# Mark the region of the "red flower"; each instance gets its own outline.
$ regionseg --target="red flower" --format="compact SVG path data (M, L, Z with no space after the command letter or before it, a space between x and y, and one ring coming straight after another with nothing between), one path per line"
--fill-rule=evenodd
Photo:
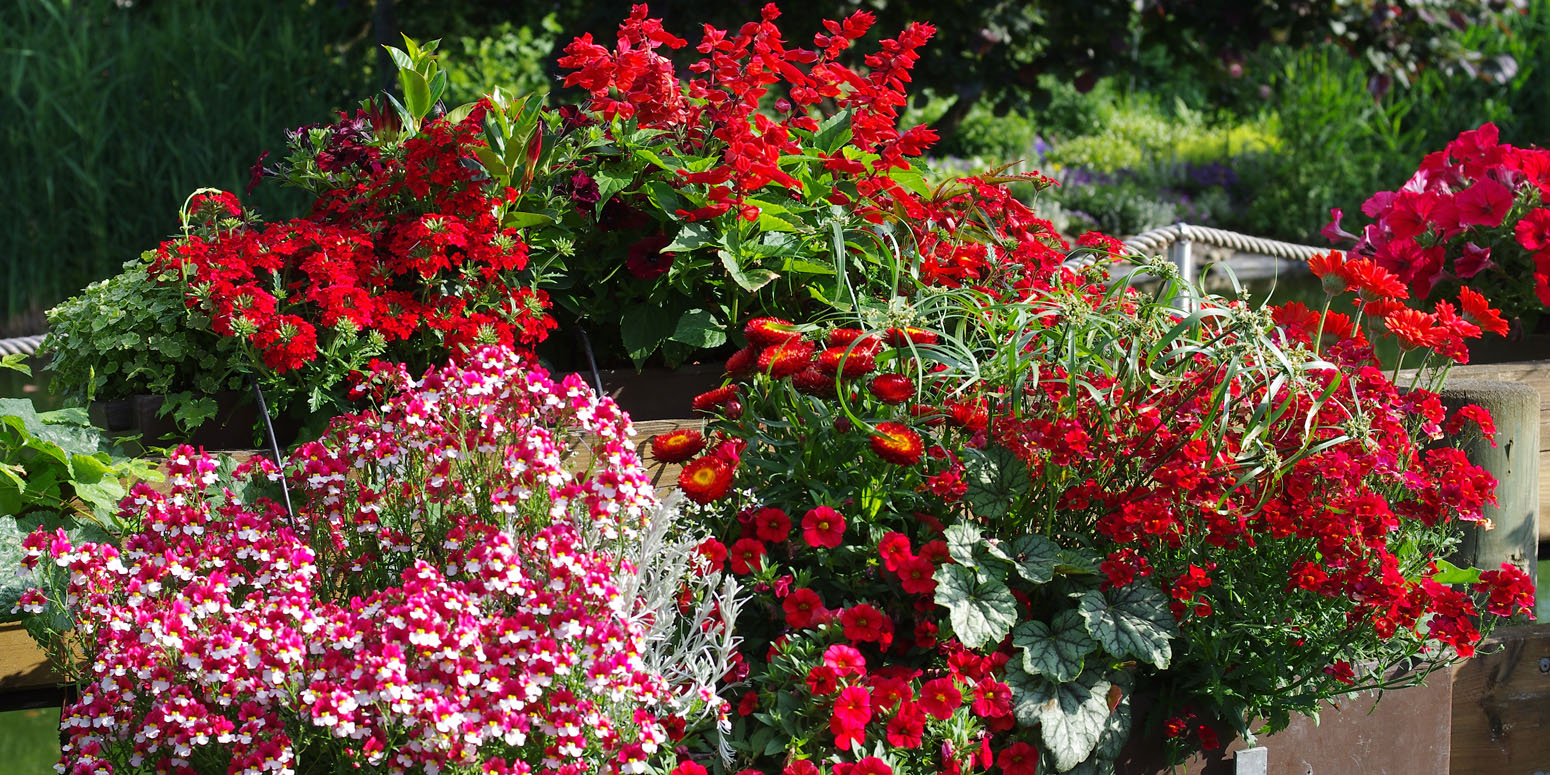
M723 543L713 538L706 538L697 548L697 552L709 560L712 572L719 572L724 567L728 554L727 549Z
M1324 673L1332 677L1339 682L1348 685L1354 685L1355 683L1353 667L1348 661L1340 660L1322 669Z
M925 683L920 690L919 704L924 711L933 717L942 720L949 718L957 708L962 705L963 698L960 689L952 678L939 678Z
M937 584L934 578L935 566L928 560L923 557L910 557L901 562L896 571L900 579L903 590L908 594L929 596L934 594Z
M1481 573L1479 582L1473 585L1474 590L1481 594L1488 594L1487 611L1498 616L1510 617L1520 613L1528 614L1532 618L1534 614L1535 604L1535 591L1532 581L1523 571L1510 563L1503 562L1499 570L1488 571Z
M676 254L661 250L671 242L666 236L654 236L640 240L630 246L627 253L626 264L627 270L636 277L643 280L653 280L670 271Z
M721 458L709 455L695 460L683 468L679 477L679 485L689 499L697 503L706 504L724 497L730 489L734 478L733 467Z
M833 713L830 723L831 732L835 735L837 747L841 750L849 750L852 745L859 743L863 740L865 726L870 722L872 714L869 692L863 687L857 686L849 686L840 691L835 701Z
M1217 734L1214 729L1204 724L1197 726L1196 732L1203 750L1215 750L1221 747Z
M1453 199L1457 209L1459 226L1480 225L1494 228L1502 223L1513 202L1513 193L1507 186L1490 179L1480 179Z
M654 459L662 463L678 463L688 460L704 449L705 441L700 431L691 429L679 429L654 436L651 441L651 451Z
M821 775L818 767L809 759L797 759L788 763L782 771L782 775Z
M771 346L760 352L757 362L757 369L777 379L791 376L802 371L808 367L814 347L811 343L797 339L791 341Z
M1385 299L1401 299L1408 298L1409 292L1398 276L1366 259L1358 259L1348 263L1344 269L1349 285L1357 291L1363 299L1369 302Z
M918 463L924 450L924 445L921 438L916 432L897 422L883 422L876 426L877 433L870 438L871 449L880 457L889 462L899 465L911 465Z
M935 344L938 340L938 335L933 332L911 327L889 328L885 334L885 342L894 347L906 347L910 342L919 345Z
M1459 290L1459 301L1465 318L1482 329L1505 337L1509 331L1509 325L1498 310L1492 308L1484 296L1471 288L1464 287ZM1550 212L1550 210L1541 210L1540 212Z
M759 348L765 348L801 339L801 335L794 324L789 321L771 317L763 317L751 320L745 325L744 333L752 347Z
M802 523L804 540L812 547L835 548L841 544L845 526L845 520L839 512L827 506L819 506L807 511Z
M745 575L760 569L763 565L763 559L766 554L765 546L757 540L745 538L737 541L731 547L729 556L731 569L735 574Z
M913 397L915 390L914 382L909 378L900 374L882 374L872 379L869 386L870 392L880 400L888 404L901 404Z
M987 429L989 422L989 411L987 401L983 398L977 398L966 402L949 401L945 404L948 411L948 419L952 424L970 431L977 431Z
M982 718L996 718L1010 715L1012 711L1012 697L1010 687L987 676L980 680L974 690L974 700L971 707L974 713Z
M817 361L818 370L832 377L838 375L848 379L864 376L875 368L875 354L872 349L861 346L850 348L843 346L832 346L820 352Z
M706 769L702 766L692 761L686 761L681 762L671 771L670 775L707 775Z
M752 375L758 364L759 352L757 348L750 346L737 351L728 358L725 367L726 373L734 378L740 378Z
M858 676L865 675L866 671L865 659L858 650L853 647L842 644L835 644L828 647L824 652L823 663L833 669L841 677L853 675Z
M1542 207L1533 210L1523 217L1515 226L1515 233L1518 244L1530 252L1540 251L1550 246L1550 210Z
M738 715L746 717L758 709L759 705L759 698L756 691L751 691L744 694L740 699L737 711Z
M805 587L794 590L782 603L788 626L794 629L805 629L824 616L827 612L818 593L811 589Z
M1321 279L1325 292L1331 295L1337 295L1344 292L1348 286L1348 280L1343 270L1345 265L1345 254L1339 251L1332 251L1325 254L1317 254L1311 257L1308 262L1312 274Z
M922 742L926 716L916 703L904 701L890 719L886 729L886 739L890 745L902 748L917 748Z
M878 757L874 756L867 756L855 763L847 773L839 773L836 765L836 775L892 775L892 769L888 764Z
M1003 775L1036 775L1039 762L1039 756L1037 748L1027 743L1019 741L1014 743L1002 750L997 759L997 763L1003 771Z
M1384 320L1385 327L1397 337L1402 351L1408 351L1424 347L1431 347L1438 343L1437 335L1434 328L1435 318L1428 313L1404 307L1389 314Z
M738 389L736 385L726 385L696 396L692 402L692 408L696 411L706 413L713 413L724 409L727 405L738 397Z
M779 543L785 541L789 534L791 527L790 519L783 510L771 507L764 507L754 513L753 517L757 538L773 543Z
M824 696L832 694L838 690L838 675L833 669L826 665L819 664L809 670L806 682L813 695Z
M903 562L911 558L912 554L908 537L896 531L892 531L884 535L879 542L879 554L883 561L885 569L892 572L897 572Z
M844 630L845 636L853 642L873 642L882 641L888 628L888 619L870 604L861 603L844 610L840 617Z
M838 388L835 377L831 374L826 374L817 367L811 365L791 377L793 386L801 393L826 400L835 400L838 396Z

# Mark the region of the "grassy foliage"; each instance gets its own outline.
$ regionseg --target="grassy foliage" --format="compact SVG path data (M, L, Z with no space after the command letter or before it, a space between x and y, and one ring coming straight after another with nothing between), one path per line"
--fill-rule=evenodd
M106 276L174 229L178 207L196 186L217 186L240 192L248 179L248 167L265 148L281 148L285 128L328 119L330 110L368 94L370 39L361 7L296 0L232 0L220 3L168 0L124 6L98 0L13 0L0 5L0 27L8 32L0 56L0 156L6 159L7 196L0 198L0 320L33 315L94 279ZM279 215L295 204L261 188L254 203Z

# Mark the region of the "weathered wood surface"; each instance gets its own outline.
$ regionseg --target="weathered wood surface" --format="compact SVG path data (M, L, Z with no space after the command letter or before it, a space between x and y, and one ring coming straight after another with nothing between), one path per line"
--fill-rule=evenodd
M55 679L44 653L33 641L21 624L13 622L0 625L0 693L54 686Z
M703 431L705 422L701 419L663 419L632 422L637 435L634 439L637 453L645 466L652 481L660 492L676 485L682 465L657 463L651 456L650 445L653 436L683 428ZM568 449L577 470L585 468L590 462L589 450L577 440Z
M1550 771L1550 623L1507 628L1492 636L1479 654L1458 669L1454 682L1452 702L1452 742L1451 775L1533 775Z
M1449 379L1476 379L1499 380L1524 383L1537 390L1541 396L1539 470L1538 474L1540 514L1546 514L1546 507L1550 505L1550 360L1539 360L1504 363L1456 366L1449 370ZM1539 525L1539 538L1541 542L1550 541L1550 519L1541 518ZM1533 355L1546 356L1550 353L1534 353ZM1549 762L1545 770L1550 771Z

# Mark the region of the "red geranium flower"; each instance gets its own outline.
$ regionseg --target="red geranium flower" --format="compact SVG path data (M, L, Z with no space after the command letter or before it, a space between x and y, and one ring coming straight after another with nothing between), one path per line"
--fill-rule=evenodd
M889 462L899 465L912 465L919 462L924 450L922 439L916 432L897 422L883 422L876 426L877 433L870 438L871 449L880 457Z
M753 517L757 538L773 543L779 543L785 541L791 529L791 523L789 518L783 510L772 507L764 507L754 513Z
M941 721L950 717L956 709L962 705L963 698L960 690L952 678L939 678L927 682L921 687L919 701L921 708L927 713Z
M679 485L689 499L702 504L713 502L726 495L732 485L734 476L732 466L720 458L708 455L695 460L684 467L679 475Z
M705 448L705 440L700 431L692 429L679 429L654 436L651 442L651 451L654 459L663 463L678 463L690 459Z
M808 511L802 521L804 539L811 547L836 548L841 544L845 526L845 520L839 512L827 506L818 506Z
M794 629L805 629L824 616L827 612L818 593L811 589L805 587L796 589L782 601L782 605L788 626Z
M882 374L872 379L869 386L870 392L880 400L889 404L901 404L909 400L914 395L915 387L913 380L901 374Z
M766 551L764 544L755 539L744 538L737 541L731 547L729 557L731 569L736 574L745 575L761 568Z

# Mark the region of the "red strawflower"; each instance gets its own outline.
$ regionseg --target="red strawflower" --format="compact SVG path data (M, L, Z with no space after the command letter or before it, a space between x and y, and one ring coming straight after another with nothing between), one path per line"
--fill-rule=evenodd
M744 538L735 542L730 549L729 555L730 567L735 574L745 575L760 569L763 565L763 559L766 554L766 549L763 543L755 539Z
M734 385L725 385L694 397L692 407L696 412L711 413L723 410L727 405L738 397L738 387Z
M861 676L866 675L866 663L862 654L856 648L843 644L835 644L828 647L824 652L823 663L833 669L841 677L854 675Z
M801 339L801 335L794 324L789 321L771 317L763 317L750 320L745 326L744 333L752 347L759 348L764 348Z
M1039 754L1037 748L1025 742L1018 741L1003 749L997 759L997 763L1002 770L1004 775L1036 775L1039 762Z
M983 398L978 398L968 401L947 401L946 405L949 422L959 427L972 431L977 431L987 429L989 422L989 413L987 400Z
M869 385L870 392L880 400L888 404L901 404L912 398L915 392L915 386L913 380L901 374L882 374L873 378Z
M875 351L870 348L859 346L852 348L844 346L834 346L826 349L819 353L816 365L818 370L832 377L838 375L848 379L858 378L872 371L875 367Z
M918 702L922 710L938 720L944 720L950 717L956 709L962 705L963 698L960 690L953 678L938 678L925 683L921 688Z
M897 422L883 422L876 426L876 434L870 437L870 445L873 452L886 461L899 465L912 465L919 462L924 450L924 445L921 438L916 432Z
M910 342L919 345L935 344L939 339L936 333L912 327L904 327L902 328L889 328L885 334L884 338L887 343L894 347L906 347Z
M1465 318L1484 330L1502 336L1506 336L1510 328L1507 320L1503 318L1499 310L1492 308L1486 298L1478 292L1468 287L1462 287L1459 292L1459 301ZM1542 210L1538 212L1550 212L1550 210Z
M806 587L796 589L781 602L788 626L798 630L807 628L824 616L827 612L818 593Z
M846 608L839 617L846 637L853 642L879 642L884 639L886 630L890 629L887 618L870 604L862 603Z
M697 503L706 504L724 497L730 489L734 478L733 467L721 458L712 455L708 455L697 459L685 466L679 474L679 485L689 499Z
M753 517L757 538L773 543L779 543L785 541L789 534L791 527L790 519L783 510L771 507L764 507L754 513Z
M807 368L811 361L811 356L814 348L812 344L798 339L768 347L759 353L757 369L777 379L788 377L798 373Z
M727 374L734 378L742 378L752 375L758 365L759 353L757 348L750 346L737 351L727 359L725 369Z
M828 506L818 506L808 511L802 521L804 539L808 545L817 548L836 548L841 544L845 527L845 520L839 512Z
M689 460L705 448L705 440L700 431L692 429L679 429L654 436L651 441L651 452L654 459L662 463L677 463Z

